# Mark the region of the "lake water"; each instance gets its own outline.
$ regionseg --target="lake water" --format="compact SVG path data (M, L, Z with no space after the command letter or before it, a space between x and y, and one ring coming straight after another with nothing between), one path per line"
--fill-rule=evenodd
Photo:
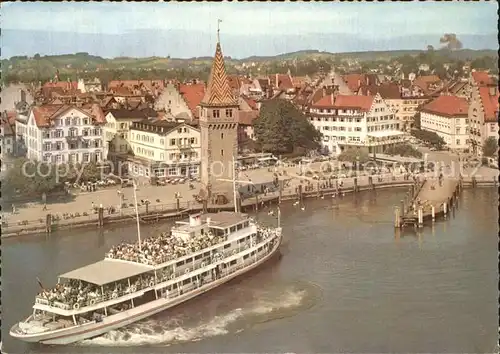
M123 329L68 347L25 344L8 337L8 328L15 322L30 314L35 294L39 291L36 276L47 286L54 285L57 275L102 258L106 250L123 239L132 240L136 237L135 226L129 225L104 231L66 231L59 234L21 237L2 241L3 284L3 336L5 350L9 353L128 353L203 352L294 352L298 353L341 352L371 353L402 352L477 353L494 351L498 334L498 206L497 189L464 190L457 210L446 220L424 228L419 234L412 230L401 234L395 233L393 226L393 206L398 204L406 190L367 192L345 198L334 205L332 199L307 200L304 212L290 204L282 207L282 220L286 240L282 250L283 257L240 279L174 309ZM170 229L169 223L141 228L144 236ZM263 210L257 217L263 223L271 224L277 221Z

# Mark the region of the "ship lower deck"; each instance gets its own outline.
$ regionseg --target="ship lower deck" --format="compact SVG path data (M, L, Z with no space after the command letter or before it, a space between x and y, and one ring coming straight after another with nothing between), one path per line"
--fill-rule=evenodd
M218 286L258 266L270 258L278 249L281 242L282 236L280 235L257 246L256 250L240 257L238 255L226 263L205 267L207 268L200 276L186 277L180 282L163 286L159 284L153 289L144 292L141 296L94 311L70 317L58 316L45 312L35 313L26 320L11 328L11 336L30 342L39 342L47 344L67 344L100 335L114 329L130 324L179 304Z

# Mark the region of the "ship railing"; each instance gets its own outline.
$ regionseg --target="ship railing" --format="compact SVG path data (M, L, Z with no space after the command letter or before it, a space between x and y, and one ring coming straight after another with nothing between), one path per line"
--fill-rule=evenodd
M51 301L47 299L40 296L36 296L35 299L35 303L47 306L61 309L66 310L70 310L71 308L69 304L63 303L59 301Z

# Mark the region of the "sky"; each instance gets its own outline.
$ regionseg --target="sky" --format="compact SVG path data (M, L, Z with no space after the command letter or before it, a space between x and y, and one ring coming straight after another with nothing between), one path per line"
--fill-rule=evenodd
M95 2L81 3L48 3L36 2L18 3L2 3L2 31L7 29L7 36L19 30L45 32L68 32L82 34L107 35L122 35L140 31L149 33L154 36L155 32L172 30L199 34L214 41L216 37L217 19L221 19L221 43L225 36L267 36L275 38L284 35L304 36L316 34L326 35L339 33L374 41L385 38L452 33L472 35L497 34L497 2L485 2L473 3L469 2L433 3L426 2L398 3L247 3L99 3Z

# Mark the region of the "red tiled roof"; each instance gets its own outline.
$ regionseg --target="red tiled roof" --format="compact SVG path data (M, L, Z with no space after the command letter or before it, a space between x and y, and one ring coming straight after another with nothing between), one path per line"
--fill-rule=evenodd
M121 96L131 96L132 94L131 90L127 87L114 87L110 90L115 94Z
M184 85L184 84L179 86L179 92L183 97L185 101L192 113L196 116L197 111L197 107L201 102L204 96L205 92L205 84L198 84Z
M466 99L459 97L448 95L443 95L438 97L429 103L423 106L421 110L425 112L433 113L438 115L452 117L463 117L468 115L468 104Z
M251 108L253 110L258 110L258 109L256 101L250 98L243 96L242 97L245 101Z
M484 111L484 122L497 122L497 117L499 109L498 103L499 97L499 93L497 88L496 90L496 94L491 96L489 87L480 87L479 92L481 101Z
M56 88L60 88L64 90L77 90L78 86L78 82L74 81L70 82L71 81L60 81L56 82L49 82L45 83L42 87L43 89Z
M38 127L46 127L50 126L51 121L55 119L61 114L71 109L77 109L89 115L94 119L96 123L105 123L104 113L97 103L83 107L78 107L67 105L46 105L35 107L33 109L33 113L36 123Z
M374 85L369 85L361 86L358 93L362 95L374 95L378 92L383 99L401 99L401 93L398 84L383 84L378 86Z
M241 86L241 82L240 78L236 75L227 75L228 83L231 89L239 92Z
M376 85L378 80L377 75L371 74L346 74L348 75L343 75L342 78L345 82L349 89L353 92L357 92L361 85Z
M273 76L271 76L271 81L274 85L274 87L283 90L293 89L294 87L292 80L292 79L289 75L285 74L275 74L273 78Z
M490 77L487 72L480 71L476 71L471 73L472 77L474 81L479 87L484 86L490 85L494 83L492 79Z
M7 111L8 124L15 125L16 118L17 116L17 112L15 111Z
M108 83L108 89L123 87L127 88L132 91L134 88L138 88L143 87L151 91L155 88L162 90L164 88L164 84L163 80L113 80Z
M238 123L241 125L253 125L253 121L258 117L258 111L239 111L238 118Z
M312 105L312 107L319 108L326 108L349 109L358 109L362 111L368 112L372 106L374 97L372 96L348 95L341 95L335 96L331 95L327 95L322 98L318 101Z

